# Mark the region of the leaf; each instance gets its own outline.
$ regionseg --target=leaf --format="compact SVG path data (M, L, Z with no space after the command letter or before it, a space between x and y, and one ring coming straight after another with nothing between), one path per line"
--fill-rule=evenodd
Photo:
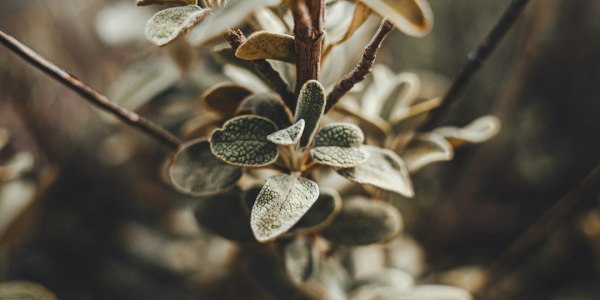
M11 137L9 132L7 129L0 127L0 150L2 150L9 142Z
M310 143L318 127L320 121L324 113L325 101L324 88L317 80L310 80L305 83L300 92L300 93L295 113L295 122L301 119L304 119L306 123L305 129L300 140L300 146L303 147Z
M229 165L218 159L211 153L209 142L205 139L196 139L188 142L182 145L174 155L169 168L169 177L175 188L180 191L189 194L199 196L213 194L217 193L232 187L242 177L243 169Z
M406 197L414 197L414 192L405 162L393 152L389 150L371 146L362 146L369 154L369 158L364 162L356 167L336 170L339 174L356 183L372 185L382 189L398 193Z
M24 281L7 281L3 282L0 282L0 299L4 299L9 300L13 299L16 300L57 300L56 296L46 288L36 283Z
M403 158L410 173L413 173L432 163L442 161L448 161L452 159L454 154L454 151L451 145L440 135L432 133L427 134L419 134L412 139L401 154L402 159Z
M264 252L251 256L247 264L246 269L250 279L260 287L266 291L272 299L288 299L301 300L320 299L314 295L310 289L302 289L298 287L290 280L285 268L283 258L277 255L271 253L267 254Z
M308 241L302 238L297 238L284 246L283 253L284 264L288 275L293 282L297 284L301 284L307 281L313 274L315 267L312 244Z
M286 25L283 21L273 10L264 7L260 7L254 11L252 20L253 22L252 27L256 30L268 30L272 32L283 34L287 31Z
M338 40L333 42L332 45L337 45L349 39L353 35L356 30L362 26L369 17L371 13L371 9L366 6L362 2L358 1L355 5L351 22L346 31L344 35Z
M197 0L137 0L136 5L138 6L159 5L167 5L171 4L176 5L197 5Z
M293 125L284 129L278 131L267 136L267 139L273 143L279 145L288 146L297 144L299 141L303 131L304 131L305 123L303 119L301 119Z
M240 59L235 56L235 50L228 45L221 45L213 48L211 52L212 56L220 63L224 65L226 64L230 64L248 71L255 75L259 78L264 81L262 77L256 70L254 66L253 62L245 60Z
M359 148L364 141L364 134L356 125L344 123L334 123L324 126L315 136L315 141L314 148L310 150L311 155L314 160L319 163L335 167L341 167L343 168L354 167L365 161L368 157L368 153Z
M359 0L379 15L390 20L398 29L408 35L416 37L423 37L429 33L433 25L433 14L427 0Z
M360 109L354 105L350 105L346 102L339 102L333 109L334 111L349 117L353 118L358 124L367 134L367 136L374 136L378 138L385 138L391 131L391 126L384 120L377 116L373 116L364 114Z
M238 242L251 243L256 243L250 227L249 217L241 203L241 197L243 194L240 190L236 189L231 191L202 199L198 201L198 205L195 210L195 216L198 223L216 234L226 239Z
M424 121L425 121L429 113L440 105L442 100L441 98L436 98L428 100L413 105L407 110L402 113L396 114L394 118L390 122L392 123L393 133L404 133L409 132L413 130Z
M300 220L310 208L318 198L319 192L318 185L314 182L305 178L295 177L288 175L277 175L267 179L266 183L261 190L253 206L251 214L251 226L255 236L259 242L266 242L273 239L286 232Z
M327 226L339 212L342 206L342 201L340 195L335 190L329 189L321 189L317 200L309 210L298 222L294 227L295 230L302 231L314 231Z
M365 245L387 241L400 232L403 226L402 219L397 209L393 206L387 203L380 201L368 200L360 198L345 202L340 212L330 225L321 232L323 237L336 244L357 246L360 245Z
M207 105L207 108L217 113L226 118L234 117L238 108L244 99L253 93L251 90L243 86L233 83L223 83L217 85L206 91L202 97Z
M431 300L473 300L473 298L468 291L461 288L450 286L440 285L436 285L433 284L429 285L419 285L408 291L399 295L394 295L396 300L398 296L401 296L401 299L412 300L420 300L424 299Z
M408 289L414 286L414 280L413 276L405 271L393 268L385 268L376 273L371 274L367 277L361 278L354 283L361 288L373 287L380 286L386 286L393 287L399 289Z
M272 122L264 117L252 116L239 116L228 121L222 126L224 128L213 131L210 141L210 146L213 154L222 160L230 164L238 166L255 167L265 166L274 162L278 158L277 146L267 140L267 136L277 130L276 125Z
M416 74L405 72L396 75L394 79L396 83L394 88L392 88L386 98L383 102L379 114L383 119L390 120L390 122L394 122L404 116L410 110L413 103L418 97L421 89L421 80Z
M466 143L480 143L488 140L495 136L501 130L501 122L496 116L483 116L473 121L469 124L462 128L454 127L443 127L435 129L434 132L444 137L455 147L461 146Z
M315 147L331 146L342 147L358 147L362 145L364 141L364 135L360 128L354 124L344 123L332 123L323 127L315 136Z
M247 39L236 51L235 55L239 58L247 60L272 59L292 63L296 63L295 41L294 37L286 34L281 34L264 31L260 31L252 34Z
M338 168L348 168L355 167L366 161L369 156L368 152L360 148L349 148L330 146L326 146L324 147L316 147L310 150L311 156L315 162L326 165Z
M274 122L278 128L285 128L291 126L291 114L284 103L278 95L273 93L257 93L248 97L243 101L238 110L238 114L249 114L261 116Z
M32 170L34 166L34 157L32 153L28 152L19 152L14 155L5 163L0 166L0 182L5 181L9 181L20 177L24 174Z
M338 260L330 257L324 257L320 259L316 274L314 276L315 280L321 288L325 295L317 299L334 299L338 300L347 299L347 292L352 286L352 278L346 269L342 266Z
M183 6L164 9L155 14L148 22L146 26L146 37L149 41L158 46L163 46L171 42L186 32L203 19L210 13L211 9L204 9L196 5L189 5L187 6Z
M185 122L180 130L181 136L188 140L207 136L215 129L221 126L223 122L222 117L214 113L210 112L206 112Z

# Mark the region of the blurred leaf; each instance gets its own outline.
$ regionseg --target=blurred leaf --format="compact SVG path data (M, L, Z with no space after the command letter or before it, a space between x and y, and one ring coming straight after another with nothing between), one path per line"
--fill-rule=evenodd
M360 147L364 141L364 135L361 129L355 125L347 123L331 123L321 128L314 137L315 141L314 147L330 146L343 147Z
M316 147L310 150L311 156L315 162L326 165L338 168L350 168L358 166L367 160L369 156L368 152L360 148L341 147L331 146L324 146L322 147Z
M34 166L34 159L33 155L29 152L18 152L8 161L0 166L0 182L13 180L32 170Z
M56 296L46 288L36 283L24 281L7 281L5 282L0 282L0 299L5 300L57 300Z
M136 5L138 6L159 5L197 5L197 0L137 0Z
M186 32L211 13L211 9L204 9L196 5L189 5L178 7L168 8L158 12L149 20L146 26L146 37L149 41L158 46L163 46L171 42Z
M386 268L378 272L363 278L359 278L355 283L358 289L371 288L375 287L386 286L393 287L399 289L406 289L410 288L414 286L414 279L412 275L404 271L398 269L392 268Z
M267 139L273 143L279 145L287 146L294 145L298 143L303 132L304 131L305 123L302 118L293 125L284 129L278 131L267 136Z
M280 256L273 254L258 254L251 258L247 266L247 272L250 278L260 287L266 291L275 299L287 299L302 300L319 299L313 296L308 294L309 290L297 288L289 278L285 269L283 260Z
M359 0L379 15L390 20L399 30L411 36L419 37L423 37L429 33L433 25L433 14L427 0Z
M421 83L420 79L416 74L406 72L396 75L394 79L396 85L389 92L388 96L383 101L379 114L383 119L390 120L392 123L401 118L410 110L413 103L418 97L421 87Z
M187 139L192 139L209 136L212 131L217 128L221 125L223 121L222 117L211 112L207 112L188 120L182 125L181 132L181 136Z
M266 118L257 116L241 116L229 120L224 124L222 129L215 130L212 134L210 142L212 152L219 158L226 162L236 166L257 167L264 166L272 163L277 159L278 155L277 146L267 140L267 136L277 130L276 125Z
M372 146L365 145L361 148L365 150L369 153L368 159L364 162L356 167L336 170L339 174L356 183L372 185L379 188L390 191L395 192L407 197L413 197L414 193L411 180L406 165L402 159L392 151Z
M9 132L7 129L0 127L0 152L9 142L11 137Z
M399 233L403 226L402 219L397 209L393 206L387 203L381 201L361 199L359 198L344 203L340 212L330 225L322 230L321 234L326 239L336 244L356 246L383 242L388 240Z
M286 26L280 18L270 9L264 7L260 7L254 11L254 15L253 20L256 24L254 27L258 30L268 30L268 31L282 34L287 31Z
M455 147L461 146L466 143L479 143L487 141L496 135L501 130L501 122L496 116L483 116L473 121L469 124L462 128L454 127L441 127L434 130L434 132L444 137Z
M390 120L394 133L404 133L412 131L424 121L425 121L429 113L434 109L438 107L441 103L442 98L436 98L428 100L413 105L407 110L406 110L401 114L396 114L394 118Z
M217 113L225 118L230 118L234 116L238 108L244 99L253 93L251 90L243 86L233 83L223 83L217 85L206 91L202 97L206 104L207 108Z
M286 128L291 126L291 114L284 103L278 95L273 93L258 93L248 97L243 101L238 110L238 114L246 115L247 114L261 116L270 120L276 124L278 128Z
M346 291L349 290L352 284L352 279L345 268L337 261L329 257L324 257L319 260L318 267L314 276L315 280L322 289L326 296L321 299L342 300L347 299Z
M215 157L211 152L209 142L204 139L199 139L187 142L180 147L173 157L169 170L169 176L175 188L182 192L193 195L204 195L217 193L232 187L241 177L243 173L242 169L227 164Z
M317 129L324 112L325 104L325 96L323 87L317 80L310 80L305 83L300 92L295 114L295 121L302 119L304 119L306 123L305 129L300 140L300 146L303 147L310 143Z
M373 136L377 138L385 138L391 131L391 126L384 120L377 116L366 115L362 112L360 108L356 107L345 102L340 102L334 107L334 111L339 113L350 117L357 121L360 128L366 132L368 136Z
M421 300L425 299L430 300L474 300L470 293L463 289L455 287L442 285L431 285L421 285L417 286L410 290L405 293L407 294L402 294L402 299L411 300ZM393 299L395 299L399 296L397 295L393 295ZM391 297L387 299L392 299Z
M284 264L288 275L293 282L297 284L301 284L307 281L312 275L314 271L314 260L312 244L307 239L297 238L284 246L283 253Z
M338 192L332 189L325 189L321 188L318 199L316 201L309 210L298 222L293 228L299 231L303 231L307 230L311 231L316 230L328 225L339 212L342 206L342 201Z
M239 46L235 54L239 58L247 60L272 59L292 63L296 63L295 41L294 36L263 31L254 33L247 38L246 42Z
M361 2L357 1L354 8L353 15L351 22L343 36L338 40L333 42L332 45L336 45L342 43L347 40L353 35L356 30L362 26L369 17L371 13L371 9L369 8Z
M230 64L248 71L255 75L257 77L262 79L261 75L257 72L254 66L253 62L241 59L235 56L235 50L228 45L221 45L213 48L211 54L216 60L222 64Z
M411 140L401 154L401 156L404 160L410 173L413 173L432 163L442 161L448 161L452 159L454 154L454 151L451 145L440 135L433 133L427 134L418 134Z
M268 178L265 184L257 197L251 212L251 226L255 236L259 242L266 242L273 239L286 232L300 220L310 208L318 198L319 192L318 185L314 182L305 178L281 174Z

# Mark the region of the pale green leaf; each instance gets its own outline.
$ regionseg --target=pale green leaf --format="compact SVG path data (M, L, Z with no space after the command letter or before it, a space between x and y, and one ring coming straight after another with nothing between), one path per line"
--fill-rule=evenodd
M389 150L371 146L363 146L362 149L365 149L369 154L368 159L356 167L335 170L341 175L354 182L361 184L368 184L386 190L398 193L407 197L413 197L414 193L411 180L409 176L408 170L405 164L401 158L393 152Z
M295 121L302 119L304 119L306 123L305 129L300 140L300 146L304 147L310 143L318 127L320 121L324 113L325 103L325 95L323 86L317 80L310 80L304 84L300 92L300 93L295 113Z
M0 299L7 300L57 300L56 296L50 291L46 288L36 283L24 281L7 281L3 282L0 282Z
M283 101L276 93L257 93L245 98L238 110L237 114L248 114L261 116L270 120L276 124L278 128L285 128L291 126L291 114Z
M315 268L315 263L312 244L308 240L301 238L297 238L284 246L283 253L284 264L288 275L294 283L299 284L306 282L311 276Z
M451 145L440 135L433 133L421 134L415 136L408 144L401 154L401 156L405 162L410 173L413 173L430 164L435 162L448 161L453 158L454 151Z
M429 33L433 25L433 15L431 9L427 0L359 0L362 2L380 16L388 18L399 30L411 36L419 37L423 37Z
M265 118L257 116L241 116L230 120L224 124L222 129L215 130L212 134L210 142L212 152L220 159L230 164L238 166L258 167L267 165L272 163L278 158L277 146L267 140L267 136L277 130L276 124Z
M305 123L303 119L301 119L297 122L291 126L278 131L267 136L267 139L273 143L279 145L287 146L294 145L298 143L303 132L304 131Z
M310 150L311 156L315 162L326 165L338 168L348 168L355 167L366 161L369 156L368 152L360 148L354 148L330 146L323 146L321 147L316 147Z
M259 242L267 242L285 233L301 219L318 198L319 192L318 185L314 182L305 178L286 175L277 175L267 179L266 183L260 192L253 206L251 214L251 226L255 236Z
M163 46L171 42L186 32L203 19L210 13L211 9L204 9L196 5L189 5L187 6L183 6L164 9L155 14L148 22L146 26L146 37L149 41L158 46Z
M223 83L215 86L205 92L202 96L206 104L206 107L211 110L226 118L234 117L242 101L253 93L250 89L240 85L232 83Z
M314 146L317 147L329 146L346 147L358 147L362 145L364 141L364 135L361 129L357 125L346 123L331 123L321 128L314 137L315 142Z
M469 124L462 128L454 127L443 127L435 129L434 132L446 138L453 146L457 147L467 143L480 143L486 141L497 135L501 128L501 122L497 117L489 115L481 117L473 121Z
M341 211L329 226L324 229L321 233L323 237L334 243L344 245L366 245L376 243L385 242L399 233L403 226L402 219L397 209L390 204L381 201L358 198L344 203Z
M250 60L269 59L282 61L291 63L295 63L296 61L295 40L293 36L263 31L255 33L248 37L246 41L238 48L235 54L239 58L246 60Z
M169 176L171 181L176 189L187 194L198 195L206 195L218 193L232 187L241 177L243 173L242 169L227 164L215 157L211 152L209 142L204 139L200 139L190 141L182 145L175 154L169 167Z
M136 5L138 6L159 5L197 5L197 0L137 0Z

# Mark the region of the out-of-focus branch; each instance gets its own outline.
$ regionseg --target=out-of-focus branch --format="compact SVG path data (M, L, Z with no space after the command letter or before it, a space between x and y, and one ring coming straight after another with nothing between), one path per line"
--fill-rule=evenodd
M378 29L374 36L365 48L363 56L361 60L353 70L342 78L334 87L327 97L325 112L327 112L356 84L364 80L365 77L370 73L378 51L385 37L392 31L394 27L392 23L385 19L384 18Z
M172 148L177 148L182 142L175 136L156 124L138 115L119 106L75 77L44 58L14 38L0 31L0 43L32 65L77 93L90 103L95 106L117 117L122 121L154 138Z
M321 54L324 35L324 22L325 0L291 0L290 7L294 21L294 32L297 57L296 68L296 94L297 96L304 83L310 80L318 80L320 71Z

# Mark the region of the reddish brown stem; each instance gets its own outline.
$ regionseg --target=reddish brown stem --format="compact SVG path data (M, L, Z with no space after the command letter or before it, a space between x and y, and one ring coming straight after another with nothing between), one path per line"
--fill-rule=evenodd
M324 35L324 17L325 5L324 0L293 0L290 6L294 21L294 30L297 60L296 65L296 95L298 95L304 83L310 80L319 80L322 46Z

